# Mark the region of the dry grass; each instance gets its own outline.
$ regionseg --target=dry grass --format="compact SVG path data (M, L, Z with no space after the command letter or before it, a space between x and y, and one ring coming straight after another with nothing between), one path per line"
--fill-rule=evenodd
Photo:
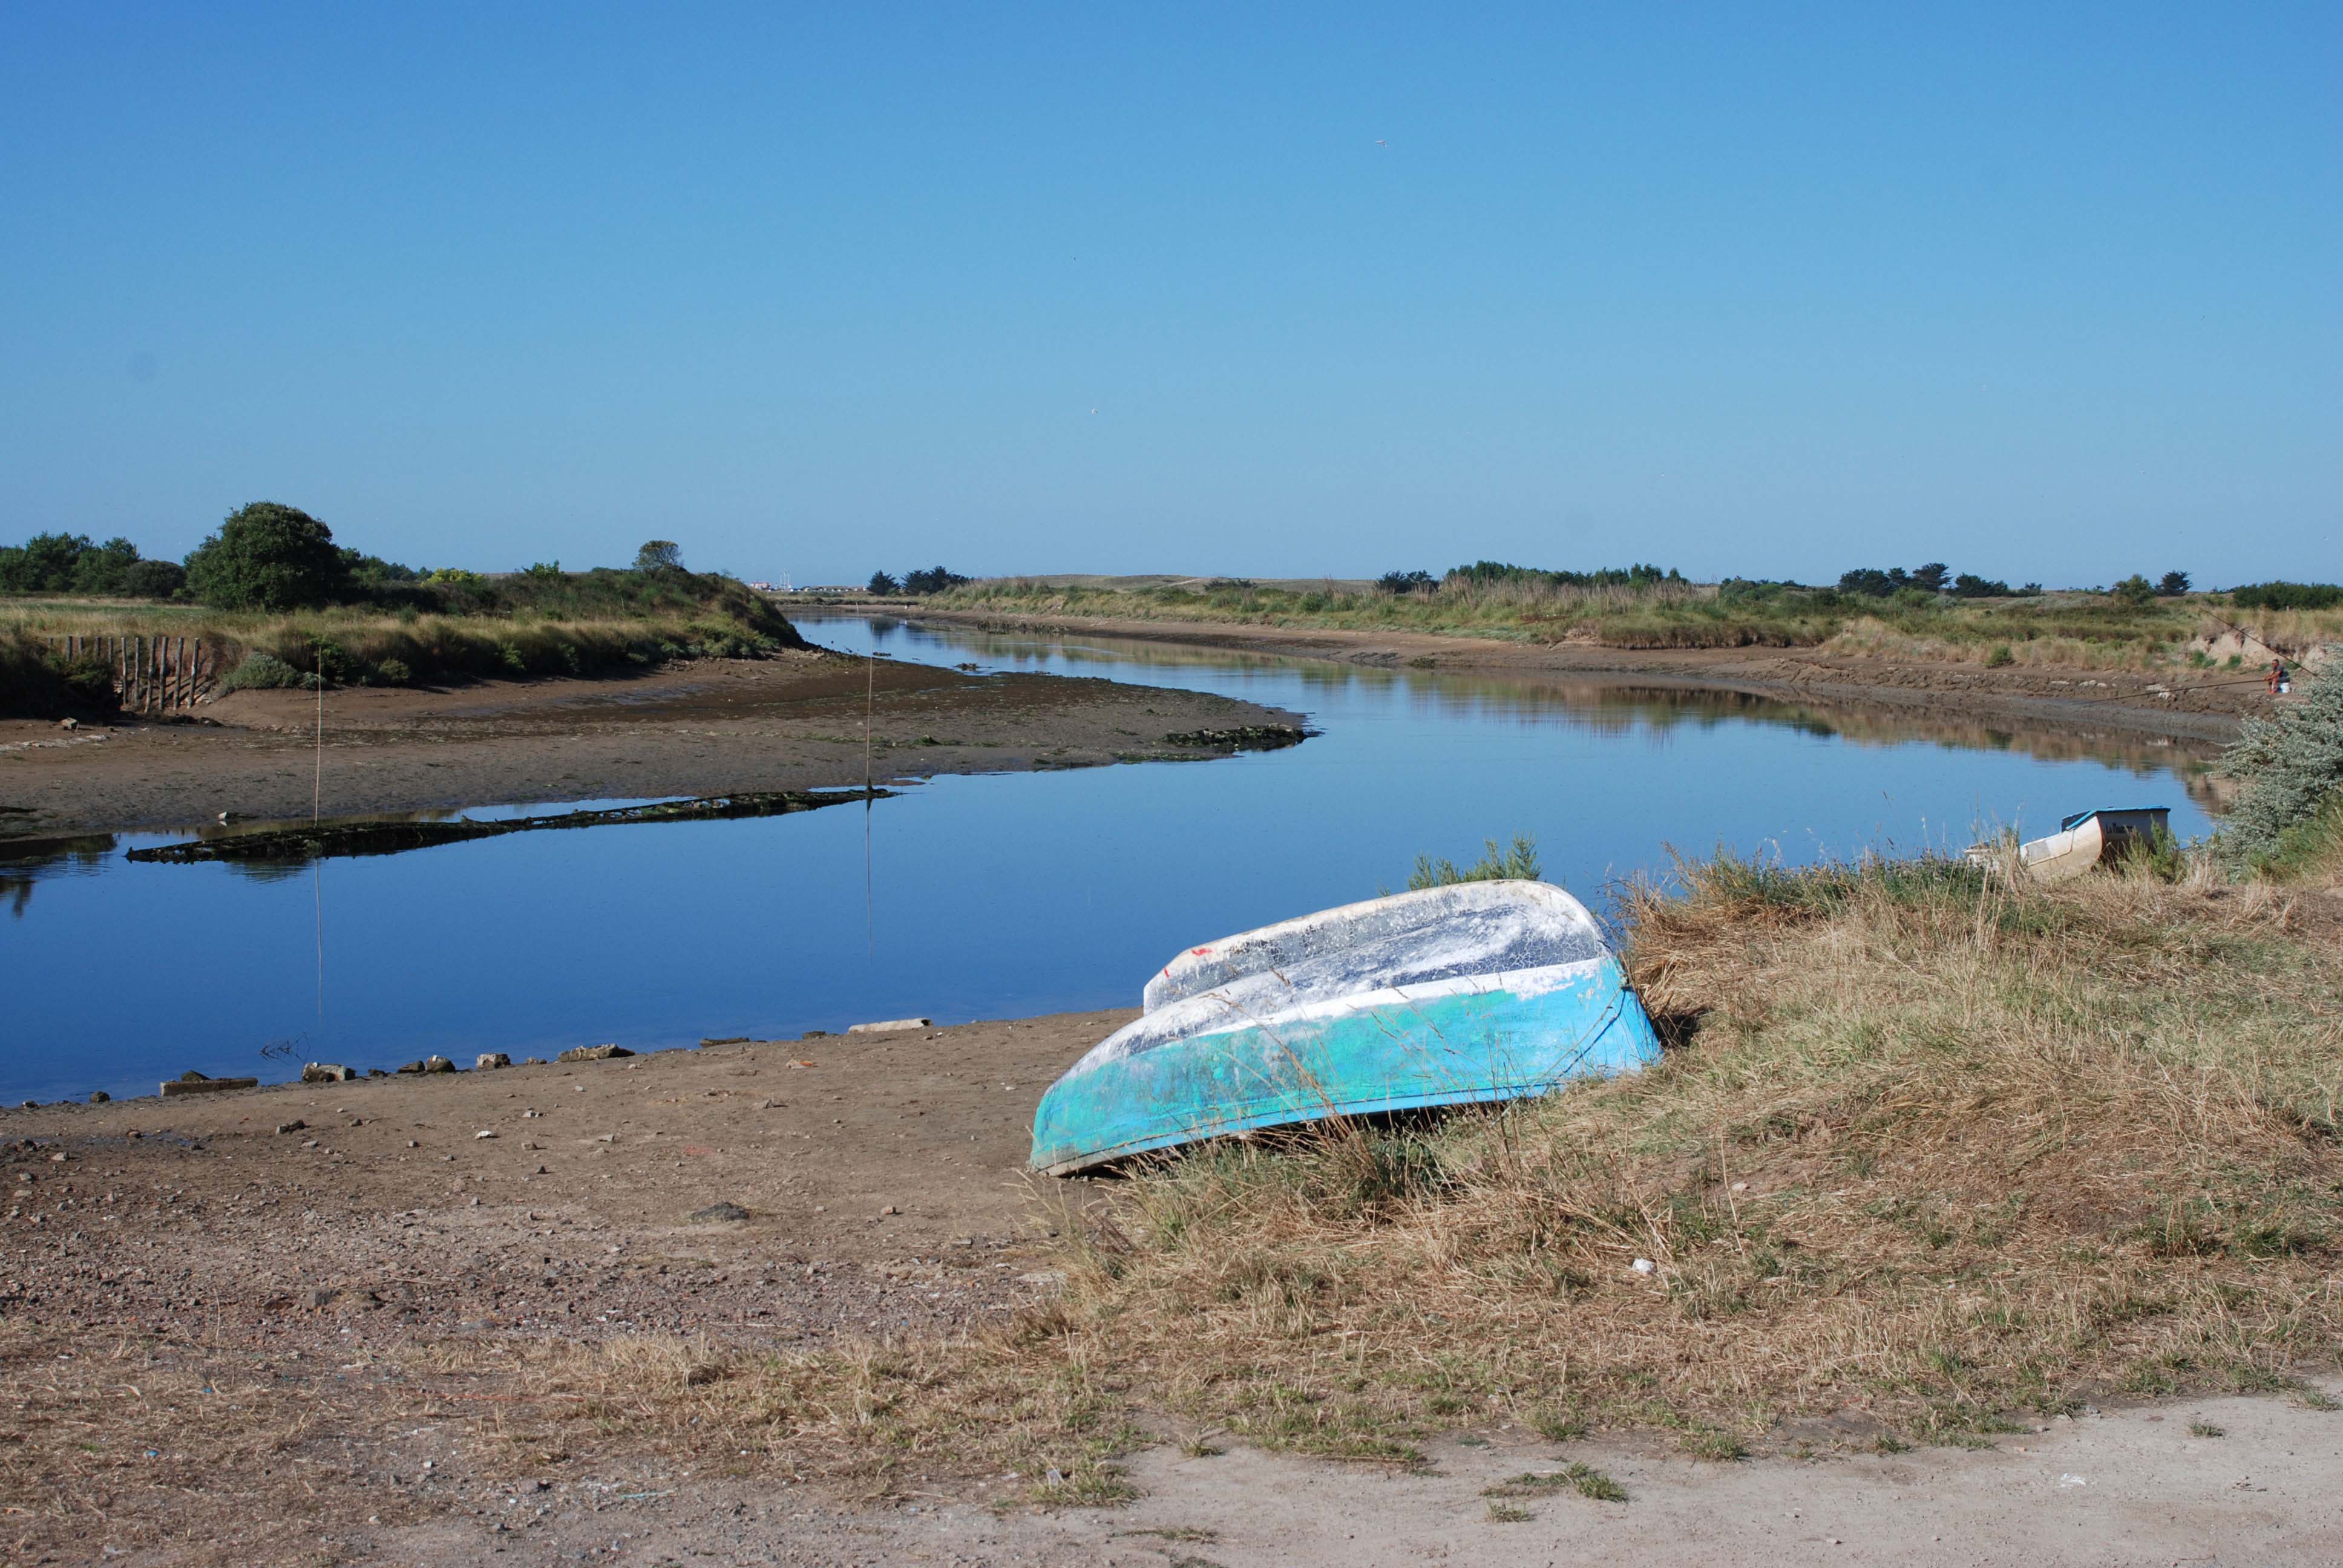
M483 1437L524 1462L565 1454L572 1447L719 1455L743 1473L777 1466L799 1479L818 1479L851 1496L873 1499L940 1483L992 1480L1003 1498L1091 1506L1124 1501L1133 1493L1111 1459L1142 1441L1121 1386L1106 1375L1096 1341L1044 1308L998 1332L950 1344L861 1345L823 1353L760 1353L676 1337L628 1337L588 1345L558 1342L518 1349L503 1342L448 1349L443 1366L524 1392L484 1422Z
M2014 889L1966 865L1928 861L1788 874L1727 860L1685 869L1683 898L1640 897L1631 960L1643 992L1680 1042L1657 1070L1489 1114L1416 1128L1346 1128L1297 1145L1232 1145L1141 1171L1071 1246L1068 1295L1001 1336L965 1345L797 1359L714 1358L695 1384L687 1347L548 1350L518 1371L609 1440L628 1432L775 1456L876 1493L928 1474L1061 1472L1053 1495L1112 1496L1111 1458L1142 1407L1278 1449L1408 1464L1433 1434L1510 1422L1563 1442L1602 1425L1662 1431L1693 1455L1726 1462L1828 1417L1836 1441L1973 1442L2083 1401L2203 1390L2283 1390L2334 1362L2343 1300L2334 1271L2343 1224L2343 947L2328 895L2106 877L2056 890Z
M1486 1422L1632 1424L1672 1430L1689 1452L1722 1459L1804 1417L1861 1415L1888 1432L1959 1440L2093 1396L2289 1386L2302 1367L2331 1365L2343 1302L2332 1272L2343 1216L2337 1099L2343 1091L2343 977L2334 930L2286 893L2104 878L2061 891L2015 890L1965 866L1926 862L1795 875L1726 862L1687 869L1687 898L1640 900L1633 967L1654 1010L1698 1030L1658 1070L1423 1131L1351 1129L1304 1152L1239 1148L1164 1165L1131 1184L1120 1223L1099 1233L1076 1272L1075 1314L1118 1348L1117 1370L1183 1414L1280 1447L1398 1459L1426 1434Z

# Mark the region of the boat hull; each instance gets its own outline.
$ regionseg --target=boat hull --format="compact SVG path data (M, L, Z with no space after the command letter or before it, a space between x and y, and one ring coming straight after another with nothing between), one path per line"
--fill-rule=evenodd
M1541 970L1367 992L1260 1017L1245 1017L1119 1053L1103 1050L1054 1084L1037 1111L1031 1165L1055 1176L1134 1155L1222 1136L1329 1118L1502 1101L1544 1092L1572 1079L1618 1072L1657 1060L1660 1042L1614 958L1608 956Z

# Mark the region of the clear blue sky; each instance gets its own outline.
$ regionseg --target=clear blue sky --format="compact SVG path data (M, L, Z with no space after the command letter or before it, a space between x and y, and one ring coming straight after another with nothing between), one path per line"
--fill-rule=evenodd
M1363 574L1490 556L1573 568L1648 558L1694 573L1833 577L1846 565L1942 559L1990 576L2087 584L2178 566L2206 582L2343 574L2343 6L1490 6L110 5L15 3L0 14L0 536L64 527L176 555L246 499L300 504L357 546L422 564L620 563L649 535L679 538L691 564L836 581L938 560L960 569Z

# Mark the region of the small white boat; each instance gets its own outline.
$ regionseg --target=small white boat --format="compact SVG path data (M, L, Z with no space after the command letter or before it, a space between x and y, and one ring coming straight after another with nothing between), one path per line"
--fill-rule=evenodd
M2071 879L2137 846L2152 843L2157 836L2168 833L2168 807L2135 809L2098 809L2063 819L2059 832L2019 845L2018 862L2031 879L2046 884ZM1978 846L1967 851L1972 859L1990 859L1996 854L1994 846Z

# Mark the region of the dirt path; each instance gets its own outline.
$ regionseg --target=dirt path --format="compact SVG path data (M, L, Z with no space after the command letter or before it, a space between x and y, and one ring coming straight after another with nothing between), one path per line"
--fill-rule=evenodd
M2269 699L2253 671L2206 670L2183 680L2120 670L2003 668L1853 657L1808 648L1622 649L1581 643L1538 644L1428 633L1022 615L920 608L913 618L1030 633L1106 636L1378 666L1562 676L1634 676L1640 683L1734 691L1890 709L1915 716L2045 725L2082 725L2201 740L2226 741L2245 716L2266 709ZM898 607L868 613L902 615Z
M448 690L355 689L326 694L322 783L317 781L316 698L297 691L237 692L206 707L202 723L134 723L63 732L54 724L0 721L0 836L39 839L80 831L212 823L223 810L252 820L308 819L316 789L328 817L452 809L498 803L699 795L861 784L864 775L865 660L829 652L790 652L757 661L702 661L623 681L495 682ZM874 767L877 778L1088 766L1131 759L1208 754L1165 739L1169 734L1297 722L1292 716L1216 696L1041 674L986 675L883 660L876 664Z
M859 1506L755 1456L728 1465L573 1427L558 1443L534 1436L496 1382L446 1376L533 1345L679 1334L769 1351L950 1335L997 1322L1051 1290L1046 1231L1079 1183L1034 1189L1021 1173L1034 1101L1056 1071L1131 1015L1113 1011L892 1033L722 1044L632 1059L0 1112L0 1561L32 1563L913 1563L1338 1564L1612 1562L1624 1552L1669 1563L1764 1565L1819 1560L1959 1563L2333 1562L2343 1556L2343 1417L2274 1398L2191 1401L2055 1421L1977 1452L1942 1449L1701 1464L1660 1443L1606 1436L1558 1448L1514 1429L1461 1434L1413 1473L1235 1451L1191 1458L1169 1440L1130 1462L1144 1496L1125 1510L1034 1512L1008 1477L920 1482L886 1504ZM1558 1493L1521 1502L1522 1520L1493 1515L1484 1487L1568 1461L1594 1465L1627 1488L1624 1505ZM729 1201L746 1219L692 1217Z

